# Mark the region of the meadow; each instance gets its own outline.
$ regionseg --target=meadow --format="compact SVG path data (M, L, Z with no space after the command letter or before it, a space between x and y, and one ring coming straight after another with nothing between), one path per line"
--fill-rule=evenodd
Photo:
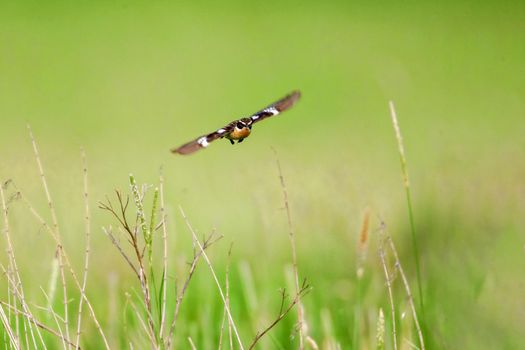
M85 293L98 322L83 301L79 346L83 349L115 348L248 349L254 338L291 305L290 311L255 344L260 349L318 349L422 349L411 305L412 299L426 349L519 349L524 347L525 296L525 182L525 6L520 2L365 3L296 1L251 3L236 1L214 4L202 1L183 3L132 1L40 4L29 2L0 3L0 180L2 184L0 310L0 343L3 348L76 348L79 305L85 270L86 231L90 241ZM259 109L297 88L303 97L289 112L255 125L253 135L237 146L221 139L197 154L186 157L169 153L169 149ZM116 190L130 200L127 215L143 260L139 265L127 229L102 204L118 205ZM389 101L393 101L401 130L410 181L411 219ZM167 335L178 304L177 322L170 345L151 336L150 328ZM143 263L152 307L148 310L143 284L124 256L136 267ZM198 243L212 235L217 240L202 253ZM305 278L307 286L298 303L294 298ZM230 319L221 295L228 289ZM302 305L303 328L297 325ZM160 320L165 299L166 321ZM413 298L408 297L403 271ZM411 230L416 236L417 258ZM281 306L283 288L287 296Z

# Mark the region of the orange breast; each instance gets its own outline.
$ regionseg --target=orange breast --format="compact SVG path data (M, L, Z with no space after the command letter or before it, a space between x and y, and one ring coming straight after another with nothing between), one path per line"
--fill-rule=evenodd
M251 131L249 130L251 129L244 127L246 128L238 129L236 128L226 137L233 140L237 140L245 138L249 136Z

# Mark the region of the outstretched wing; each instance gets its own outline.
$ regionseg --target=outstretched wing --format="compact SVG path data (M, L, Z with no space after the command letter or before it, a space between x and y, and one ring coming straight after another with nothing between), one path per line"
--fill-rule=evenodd
M185 155L193 153L200 149L205 148L213 141L219 138L221 138L227 135L234 130L237 121L234 121L216 131L206 135L203 135L177 148L173 148L171 152ZM249 117L253 124L269 117L274 116L292 107L301 95L299 91L293 91L293 92L281 99Z
M296 90L291 93L283 98L263 109L250 116L250 118L254 124L255 123L265 119L276 115L292 107L298 100L301 96L300 92Z
M206 135L203 135L177 148L170 149L172 153L176 153L184 155L190 154L198 150L206 147L213 141L224 136L233 131L235 124L232 122L224 127Z

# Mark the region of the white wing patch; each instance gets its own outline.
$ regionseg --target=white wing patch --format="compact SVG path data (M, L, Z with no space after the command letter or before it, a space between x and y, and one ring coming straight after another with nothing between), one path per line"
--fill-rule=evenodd
M254 122L261 118L261 115L265 115L266 118L268 116L264 114L267 113L268 113L272 116L279 114L279 111L274 107L269 107L250 117L253 122Z
M273 114L271 115L275 115L279 114L279 111L274 107L269 107L264 110L264 112L268 112Z
M197 141L197 143L201 145L203 147L207 147L209 144L206 137L204 136L200 138Z
M226 130L222 128L220 129L219 130L218 128L217 133L222 134L226 132Z

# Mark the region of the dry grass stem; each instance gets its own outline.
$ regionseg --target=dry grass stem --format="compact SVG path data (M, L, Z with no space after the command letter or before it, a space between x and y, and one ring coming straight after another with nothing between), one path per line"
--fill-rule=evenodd
M1 320L10 342L12 348L19 350L20 348L18 340L20 338L14 333L10 325L9 319L4 310L2 306L0 304L0 318ZM7 349L7 343L5 346L6 346Z
M13 279L19 280L18 270L14 256L14 251L11 243L8 213L8 209L4 194L4 188L7 188L11 181L9 180L4 182L0 183L0 198L2 206L2 215L4 223L4 228L1 232L5 232L7 244L6 252L7 252L9 264L8 263L6 274ZM18 317L14 317L14 318L9 308L6 315L2 308L2 322L8 334L11 343L13 343L18 348L20 345L20 338L19 321ZM12 291L11 283L7 283L7 295L9 304L16 303L16 294L14 290ZM12 321L15 325L15 331L13 332L11 325ZM25 345L29 346L29 342L27 340ZM4 335L4 342L5 340L5 333Z
M69 326L68 306L69 302L68 295L67 285L64 266L63 258L62 254L58 253L57 255L59 264L60 279L62 288L63 299L64 309L64 316L63 321L65 329L66 338L70 339ZM53 303L50 299L50 305Z
M11 309L13 311L18 315L20 315L28 319L31 323L35 325L41 329L49 333L58 338L62 339L70 346L74 347L77 345L72 342L71 342L67 339L65 339L56 331L44 324L40 322L31 314L25 313L25 312L14 307L5 302L1 301L0 300L0 304ZM42 348L47 349L44 342L43 343L43 339L41 339L42 343ZM36 347L37 349L41 347Z
M190 343L190 346L192 350L197 350L197 349L191 337L190 336L187 338L189 343Z
M7 202L5 201L4 187L7 183L7 182L0 185L0 199L2 206L2 213L4 224L4 232L6 239L7 247L7 251L9 262L8 270L5 272L11 283L8 283L12 291L15 304L18 297L21 307L27 314L31 314L28 306L26 302L23 286L16 261L15 254L10 234ZM36 341L32 325L31 325L30 321L27 325L34 346L36 347ZM18 344L20 341L18 326L18 317L16 323L17 328L16 337ZM36 331L39 338L42 342L42 336L36 327ZM26 346L30 345L26 338ZM16 196L19 197L19 192L17 191ZM12 293L8 293L9 297ZM25 322L23 327L26 327ZM10 310L8 310L9 314ZM27 331L26 336L27 338Z
M69 269L69 271L73 278L76 288L81 292L81 296L88 307L90 315L94 323L96 328L104 343L106 349L109 349L109 345L107 339L103 330L96 316L95 312L91 303L86 294L82 292L82 287L75 272L72 267L65 250L62 247L61 251L64 259L65 264ZM50 227L47 223L26 198L20 193L22 199L27 206L29 210L35 218L39 221L43 228L45 228L51 236L57 245L57 246L61 247L60 239Z
M59 229L58 220L45 175L38 149L30 126L27 125L32 145L42 184L50 211L52 220L53 228L57 237L60 237L60 233ZM58 244L57 249L61 251L58 255L60 274L62 287L64 311L64 320L65 332L69 338L68 304L67 285L65 275L63 258L62 253L62 244Z
M126 215L129 203L129 197L124 198L120 191L115 191L117 202L117 208L114 207L111 201L107 198L107 203L99 202L99 208L107 211L119 222L127 237L127 239L134 253L135 259L138 265L138 269L135 268L130 259L119 245L114 237L107 233L111 233L108 229L105 230L112 242L118 249L121 254L132 268L134 272L138 274L143 299L148 316L148 323L150 330L149 332L155 334L155 329L154 322L152 317L151 296L150 286L148 282L144 258L144 251L146 247L141 247L137 232L139 228L144 231L147 227L145 219L143 215L142 197L139 193L136 185L132 176L130 176L132 190L134 193L135 204L141 206L137 207L138 212L137 217L140 227L129 223ZM147 231L143 236L147 246Z
M84 294L86 289L87 280L89 265L90 243L91 231L90 210L89 203L88 180L88 171L87 166L86 155L84 149L81 150L83 177L83 190L84 208L85 230L85 246L84 271L82 285L82 289L81 293ZM83 298L80 298L79 302L77 322L76 345L77 350L80 342L81 328L82 315L83 303Z
M187 289L196 269L199 260L202 255L202 251L194 251L193 261L191 262L189 271L182 288L180 292L177 296L172 323L171 322L166 348L170 349L180 310L181 305L184 298L186 294ZM202 244L203 250L205 250L218 241L222 237L215 239L212 234L209 238L205 239Z
M54 231L23 195L19 192L20 196L28 207L30 211L46 230L49 232L58 248L61 258L63 258L62 263L62 267L67 266L75 284L86 304L90 312L90 315L104 343L106 349L109 349L109 344L104 332L101 327L91 303L84 292L82 292L82 287L76 274L73 269L65 250L62 244L58 229L58 222L56 218L56 214L53 206L44 174L36 143L30 128L28 125L28 127L41 179L52 214L53 226L55 227ZM67 308L68 299L64 299L65 305Z
M424 350L425 346L423 336L419 322L415 306L413 297L408 280L405 274L398 256L397 250L395 246L391 237L385 234L385 227L384 223L381 223L381 234L385 237L385 241L387 242L390 249L393 255L395 263L396 269L399 273L401 277L408 299L414 322L416 330L417 331L420 344L420 349Z
M128 293L126 293L127 302L132 308L139 322L142 327L144 332L147 336L150 342L150 343L154 345L154 348L157 348L156 339L155 341L155 336L152 329L148 326L141 315L141 314L137 307L131 298L131 295Z
M291 216L289 205L287 189L285 183L284 177L282 173L280 162L277 156L277 152L273 150L275 154L277 167L282 191L283 195L284 205L287 215L287 219L289 231L289 237L291 246L292 254L292 261L294 273L294 278L296 293L299 297L297 310L298 323L299 337L299 346L300 350L304 350L304 337L306 332L306 324L304 314L304 309L300 299L300 295L299 276L297 262L296 246L295 241L295 236Z
M396 320L395 307L392 288L392 279L388 270L386 262L385 253L383 245L383 237L381 237L381 241L379 249L379 255L384 274L388 292L389 299L389 303L391 308L392 332L393 340L393 346L394 350L397 350L397 343L396 324Z
M305 339L307 344L314 350L319 350L319 346L318 345L315 341L314 339L307 335Z
M376 340L377 344L376 347L378 350L382 350L384 349L385 339L385 323L384 314L382 308L380 308L379 311L377 322L377 329Z
M223 314L221 324L219 340L218 345L218 350L222 349L222 344L225 325L227 317L227 307L228 309L230 304L229 285L229 270L231 262L231 254L233 246L233 243L231 243L228 253L228 257L226 267L225 279L226 299L226 304L223 309ZM228 322L230 349L233 349L233 343L231 327L231 323Z
M7 277L9 286L10 284L14 293L15 293L14 298L16 300L21 300L21 291L14 287L16 283L12 278L12 276L8 274L6 269L4 265L0 264L0 268L2 269L3 274ZM30 321L36 319L31 312L28 305L24 303L22 307L29 311L26 313L32 317L30 318L24 317L24 320L31 324L32 322L36 327L36 332L43 347L46 348L46 346L44 342L40 331L36 323ZM17 310L16 306L11 305L11 303L6 303L1 301L2 304L8 307L8 311ZM37 348L36 339L32 338L34 347ZM15 312L16 317L23 314ZM26 338L26 346L29 346L29 342ZM20 343L19 337L18 342Z
M219 281L216 275L212 265L203 247L197 237L191 225L182 208L179 208L182 215L184 219L186 224L192 235L194 243L197 245L203 256L210 270L214 280L218 288L220 295L225 306L227 311L228 317L235 335L237 339L240 349L244 350L244 348L236 326L232 316L231 312Z
M102 231L107 235L111 242L117 249L121 255L123 257L137 277L139 280L140 276L139 272L132 262L130 257L125 253L119 242L113 234L112 232L112 228L111 227L107 228L106 227L102 227Z
M162 284L163 288L162 293L161 320L160 325L159 336L162 340L164 338L164 334L166 318L167 292L167 285L168 263L168 251L167 228L167 219L165 211L164 192L164 178L161 170L159 178L160 203L160 207L162 230L163 254L163 269Z
M64 319L62 318L55 312L51 302L50 301L48 296L42 288L41 287L41 291L47 301L47 303L48 307L43 308L39 308L50 314L53 318L56 324L60 338L62 341L64 349L68 348L67 344L65 343L70 343L69 338L66 339L62 330L62 327L60 326L60 322L64 323Z
M262 331L257 333L254 339L250 345L248 349L253 349L260 339L265 335L285 317L291 310L295 305L298 305L301 299L304 295L310 291L310 286L306 282L304 279L299 291L295 296L291 303L285 308L286 297L287 299L286 292L284 289L281 292L281 302L279 311L277 316L272 323L268 326Z

